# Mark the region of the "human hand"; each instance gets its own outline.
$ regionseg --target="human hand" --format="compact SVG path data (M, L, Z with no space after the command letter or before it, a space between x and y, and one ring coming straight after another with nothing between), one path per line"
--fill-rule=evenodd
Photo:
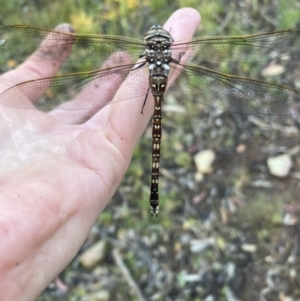
M149 100L144 109L144 115L140 114L144 96L131 102L113 100L114 104L87 116L85 112L63 111L53 112L46 114L34 109L29 110L0 106L0 213L0 229L1 233L0 250L0 289L2 300L33 300L74 257L83 243L95 221L118 187L128 167L135 145L142 134L153 112L153 104ZM13 85L28 80L54 76L60 65L32 55L24 63L14 70L8 72L0 77L0 93ZM199 22L199 15L195 10L186 8L176 11L167 22L164 27L172 30L172 35L175 40L191 38ZM122 94L122 81L111 82L118 91L116 98ZM112 95L101 90L101 98L112 99ZM91 98L100 96L92 93ZM86 121L77 124L80 119Z

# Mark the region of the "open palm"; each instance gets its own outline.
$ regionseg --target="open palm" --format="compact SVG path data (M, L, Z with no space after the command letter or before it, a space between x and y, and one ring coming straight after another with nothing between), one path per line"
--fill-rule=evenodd
M0 150L0 230L1 234L0 247L0 289L3 300L33 300L45 287L73 258L84 241L90 229L100 213L115 192L129 164L134 147L145 128L153 112L153 103L148 101L144 110L144 115L140 114L144 98L136 99L128 107L128 102L117 101L118 95L122 95L122 79L115 78L115 81L110 83L118 91L111 105L105 106L102 110L78 111L56 111L46 114L34 109L29 110L0 106L0 135L1 139ZM31 55L21 66L0 76L0 93L13 85L28 80L54 76L60 65ZM173 39L185 39L191 37L199 22L199 14L191 9L181 9L173 14L164 27L172 30ZM109 92L101 91L101 95L96 91L91 90L90 97L99 99L103 104L114 98ZM66 31L70 30L70 26L64 25L57 29Z

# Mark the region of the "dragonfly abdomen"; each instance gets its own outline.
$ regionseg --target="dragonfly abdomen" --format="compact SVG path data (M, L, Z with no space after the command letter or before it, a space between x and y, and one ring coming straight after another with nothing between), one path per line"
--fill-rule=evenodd
M163 100L163 96L157 96L154 98L155 102L155 106L154 113L152 119L152 163L151 182L150 203L150 207L151 215L158 216L159 206L159 197L158 192L159 172L160 153L161 135L161 122L162 118L161 109L161 104Z

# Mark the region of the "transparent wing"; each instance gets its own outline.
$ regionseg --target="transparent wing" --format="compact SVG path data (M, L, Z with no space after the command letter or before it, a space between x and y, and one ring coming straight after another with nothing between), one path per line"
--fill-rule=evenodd
M119 101L131 99L146 94L148 87L148 72L147 68L143 67L132 70L137 64L129 64L125 66L109 68L102 70L98 70L87 72L69 74L61 76L45 78L41 79L28 81L21 83L6 90L0 96L0 104L11 107L26 109L36 108L42 111L49 111L55 109L77 110L86 109L97 107L101 108L107 105L107 103L103 103L101 98L105 92L114 95L117 91L112 83L127 78L122 90L122 95Z
M135 59L144 52L145 46L144 42L136 39L118 36L100 35L84 35L37 28L20 25L11 26L0 28L0 65L6 64L7 59L12 57L21 60L32 54L51 60L58 61L65 60L61 54L65 50L73 48L66 61L72 63L95 62L100 64L106 60L113 53L123 51L130 55Z
M209 37L195 38L190 41L177 41L172 46L173 53L185 53L184 49L188 43L191 52L191 56L197 57L209 61L247 62L254 62L265 61L289 55L300 54L300 29L292 29L288 30L243 36L215 37Z
M188 100L218 109L247 114L263 114L300 115L300 92L288 87L265 82L221 73L202 67L189 64L185 66L171 63L171 77L179 75L175 85L169 87L168 92L183 100ZM139 96L146 95L148 86L148 71L146 66L132 70L134 63L129 65L88 72L67 75L24 82L5 91L0 95L0 104L13 107L24 108L32 108L34 104L39 110L48 111L56 108L72 110L106 106L101 101L101 95L106 91L116 92L110 84L116 77L126 78L122 89L122 94L119 100L128 100Z
M174 73L180 72L180 78L176 87L170 90L177 95L189 98L215 108L241 113L254 114L299 114L299 92L288 87L240 77L223 74L206 68L193 65L184 66L173 63L171 67ZM148 76L145 68L141 68L131 72L133 65L120 63L121 66L88 72L72 74L22 83L6 91L0 95L0 104L23 108L30 107L32 101L39 109L47 111L57 107L67 109L83 109L103 105L89 96L92 87L99 90L99 98L106 89L111 89L109 83L113 79L120 76L125 77L131 74L135 74L122 97L124 100L147 92L137 88L140 82L144 82ZM0 47L6 47L13 50L20 54L24 52L30 53L37 48L35 54L50 59L57 60L61 58L59 50L73 46L68 61L73 62L82 62L86 60L103 62L113 53L123 51L128 53L135 59L142 54L145 47L143 42L135 39L114 36L92 35L79 35L35 28L24 26L11 26L0 29ZM175 55L182 56L184 52L201 57L208 60L232 61L236 62L262 60L300 52L300 30L288 30L277 32L237 37L222 37L196 38L191 41L175 42L172 48Z
M180 77L174 86L170 87L170 93L174 94L184 100L186 99L206 105L218 109L237 113L250 114L267 114L290 115L300 115L300 92L293 89L287 86L283 86L262 81L219 73L213 70L189 64L185 66L176 64L171 64L173 75L180 72Z
M119 36L99 35L84 35L37 28L20 25L12 26L0 28L0 49L5 49L9 50L9 55L3 51L0 52L0 64L6 63L7 58L13 56L22 59L32 53L39 56L52 60L60 61L62 57L59 53L72 46L72 50L66 62L78 63L87 62L95 62L102 63L113 53L119 51L125 51L135 59L144 52L145 46L142 40ZM281 31L243 36L221 37L207 37L195 38L189 41L177 41L171 47L174 57L178 58L189 49L191 56L209 61L250 62L265 61L289 55L300 54L300 29L292 29Z

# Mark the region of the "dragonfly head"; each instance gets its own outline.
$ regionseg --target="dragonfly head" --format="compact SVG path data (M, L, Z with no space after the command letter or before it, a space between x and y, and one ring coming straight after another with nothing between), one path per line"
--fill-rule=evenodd
M151 26L149 30L145 33L144 38L145 42L150 41L148 40L155 39L164 40L167 42L171 43L174 41L170 33L161 26L156 24L156 25Z

